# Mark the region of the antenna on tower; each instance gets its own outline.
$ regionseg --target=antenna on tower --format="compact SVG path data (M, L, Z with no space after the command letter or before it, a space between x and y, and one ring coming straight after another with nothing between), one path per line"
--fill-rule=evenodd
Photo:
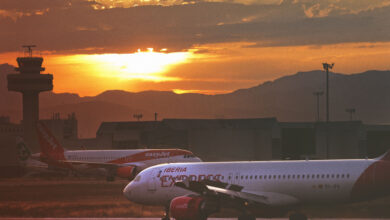
M22 45L23 48L26 48L27 52L26 50L27 53L28 51L29 57L32 57L32 48L37 46L35 45Z

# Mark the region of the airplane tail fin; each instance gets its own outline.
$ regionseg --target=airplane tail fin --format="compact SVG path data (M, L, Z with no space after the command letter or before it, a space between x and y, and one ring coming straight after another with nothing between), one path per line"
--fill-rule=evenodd
M24 141L21 137L17 137L16 142L17 151L19 160L23 162L29 159L31 155L31 151L30 150L26 145Z
M38 138L39 140L41 151L42 156L47 158L47 159L59 161L57 160L63 160L65 159L64 154L64 149L58 141L51 132L42 122L38 122L37 125Z

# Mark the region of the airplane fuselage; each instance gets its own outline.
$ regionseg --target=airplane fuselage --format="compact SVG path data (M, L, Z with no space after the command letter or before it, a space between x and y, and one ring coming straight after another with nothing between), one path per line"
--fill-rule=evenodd
M329 160L307 161L278 161L256 162L231 162L163 164L149 168L141 172L124 190L124 194L129 200L144 204L157 205L165 205L174 198L193 193L193 192L174 186L175 182L184 180L199 181L206 179L241 186L240 192L254 194L266 198L267 205L280 206L307 203L346 202L356 200L361 200L382 195L388 195L390 191L390 162L373 159L358 159L356 160Z

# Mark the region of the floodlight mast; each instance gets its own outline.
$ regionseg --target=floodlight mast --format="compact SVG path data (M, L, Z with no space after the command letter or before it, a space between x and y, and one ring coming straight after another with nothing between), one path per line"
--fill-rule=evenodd
M347 108L345 111L350 114L350 121L354 120L353 119L353 114L357 113L356 112L356 109L354 108Z
M323 63L323 67L326 71L326 158L329 159L329 69L332 69L334 65L334 63L330 64L326 63Z
M334 63L330 64L327 63L323 63L323 67L325 71L326 69L326 122L329 122L329 69L332 69L334 65Z
M316 120L318 122L320 121L320 117L319 102L319 97L323 95L323 91L316 91L318 92L313 92L313 95L316 96L317 105L317 109Z

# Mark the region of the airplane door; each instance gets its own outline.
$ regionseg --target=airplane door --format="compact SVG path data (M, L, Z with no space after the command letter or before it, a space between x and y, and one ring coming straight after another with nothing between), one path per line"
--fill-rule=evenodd
M148 191L153 192L157 191L156 190L156 186L157 176L156 178L157 173L155 169L153 171L152 169L151 176L151 177L148 183Z
M240 181L239 182L240 178L240 173L238 172L234 173L229 173L229 177L227 177L231 179L230 180L231 184L234 184L238 185Z

